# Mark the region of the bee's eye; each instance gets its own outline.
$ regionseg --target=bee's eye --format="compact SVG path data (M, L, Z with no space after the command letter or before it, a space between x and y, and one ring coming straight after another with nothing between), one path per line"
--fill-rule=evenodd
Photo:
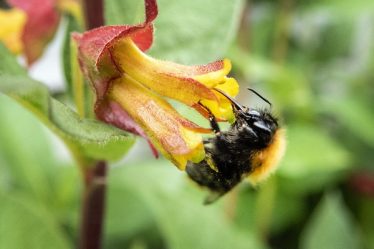
M259 117L260 115L260 113L256 110L252 109L247 112L249 116Z
M261 115L258 111L253 109L249 109L245 114L244 112L244 118L249 125L253 124L253 122L255 122L259 120L260 120L261 116Z
M266 126L264 122L262 121L257 121L253 123L253 126L259 130L261 130L262 131L270 134L271 132L270 128Z

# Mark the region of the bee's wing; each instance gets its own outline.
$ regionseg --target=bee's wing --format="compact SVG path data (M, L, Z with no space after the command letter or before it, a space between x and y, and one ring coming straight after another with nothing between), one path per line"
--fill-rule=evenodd
M224 193L216 192L210 192L208 196L205 197L207 198L205 198L203 203L204 205L208 205L213 203L218 200L218 199L224 195Z

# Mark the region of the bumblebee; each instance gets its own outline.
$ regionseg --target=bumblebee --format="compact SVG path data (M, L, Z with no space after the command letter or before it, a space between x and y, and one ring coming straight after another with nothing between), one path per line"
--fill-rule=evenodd
M203 140L206 156L201 162L197 163L187 162L186 171L189 177L198 184L209 189L211 193L205 200L203 204L208 204L212 203L235 187L239 183L244 179L248 179L253 186L268 177L271 173L275 171L276 167L283 155L286 147L284 130L279 127L278 120L271 114L270 109L252 109L241 105L221 90L215 89L218 92L226 97L231 103L235 117L235 121L227 131L221 131L216 119L209 109L200 103L201 106L207 110L211 127L215 134L215 136ZM248 89L266 102L267 102L271 108L271 103L255 91L251 89Z

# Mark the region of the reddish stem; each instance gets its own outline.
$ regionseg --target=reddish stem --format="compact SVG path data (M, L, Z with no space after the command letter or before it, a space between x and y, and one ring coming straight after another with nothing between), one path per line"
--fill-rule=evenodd
M82 2L85 19L86 29L88 30L99 27L104 25L104 13L103 0L83 0Z
M101 249L101 241L103 228L103 224L105 205L106 181L107 164L106 161L97 161L93 166L83 170L84 184L84 191L82 203L82 211L79 249ZM82 0L82 4L86 27L87 30L99 27L104 25L103 0Z
M101 248L101 243L103 222L105 206L106 179L107 163L104 161L98 161L95 166L86 170L84 175L85 179L85 186L83 200L82 215L81 228L80 245L79 249L97 249Z

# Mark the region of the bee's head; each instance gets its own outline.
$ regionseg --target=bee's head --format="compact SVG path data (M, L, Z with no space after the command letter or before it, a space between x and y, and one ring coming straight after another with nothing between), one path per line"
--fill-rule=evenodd
M250 128L250 132L255 133L261 143L265 145L269 143L272 139L275 133L278 128L278 124L277 120L271 113L270 109L263 109L263 110L248 108L241 105L232 98L225 93L218 89L215 89L225 96L231 101L236 118L239 126L246 126ZM271 108L271 103L266 99L252 89L247 89L254 93L266 102Z
M238 111L238 118L243 121L248 125L262 142L266 144L271 141L272 138L278 128L278 123L276 118L271 114L270 110L264 109L266 110L249 109L248 108L246 112Z

